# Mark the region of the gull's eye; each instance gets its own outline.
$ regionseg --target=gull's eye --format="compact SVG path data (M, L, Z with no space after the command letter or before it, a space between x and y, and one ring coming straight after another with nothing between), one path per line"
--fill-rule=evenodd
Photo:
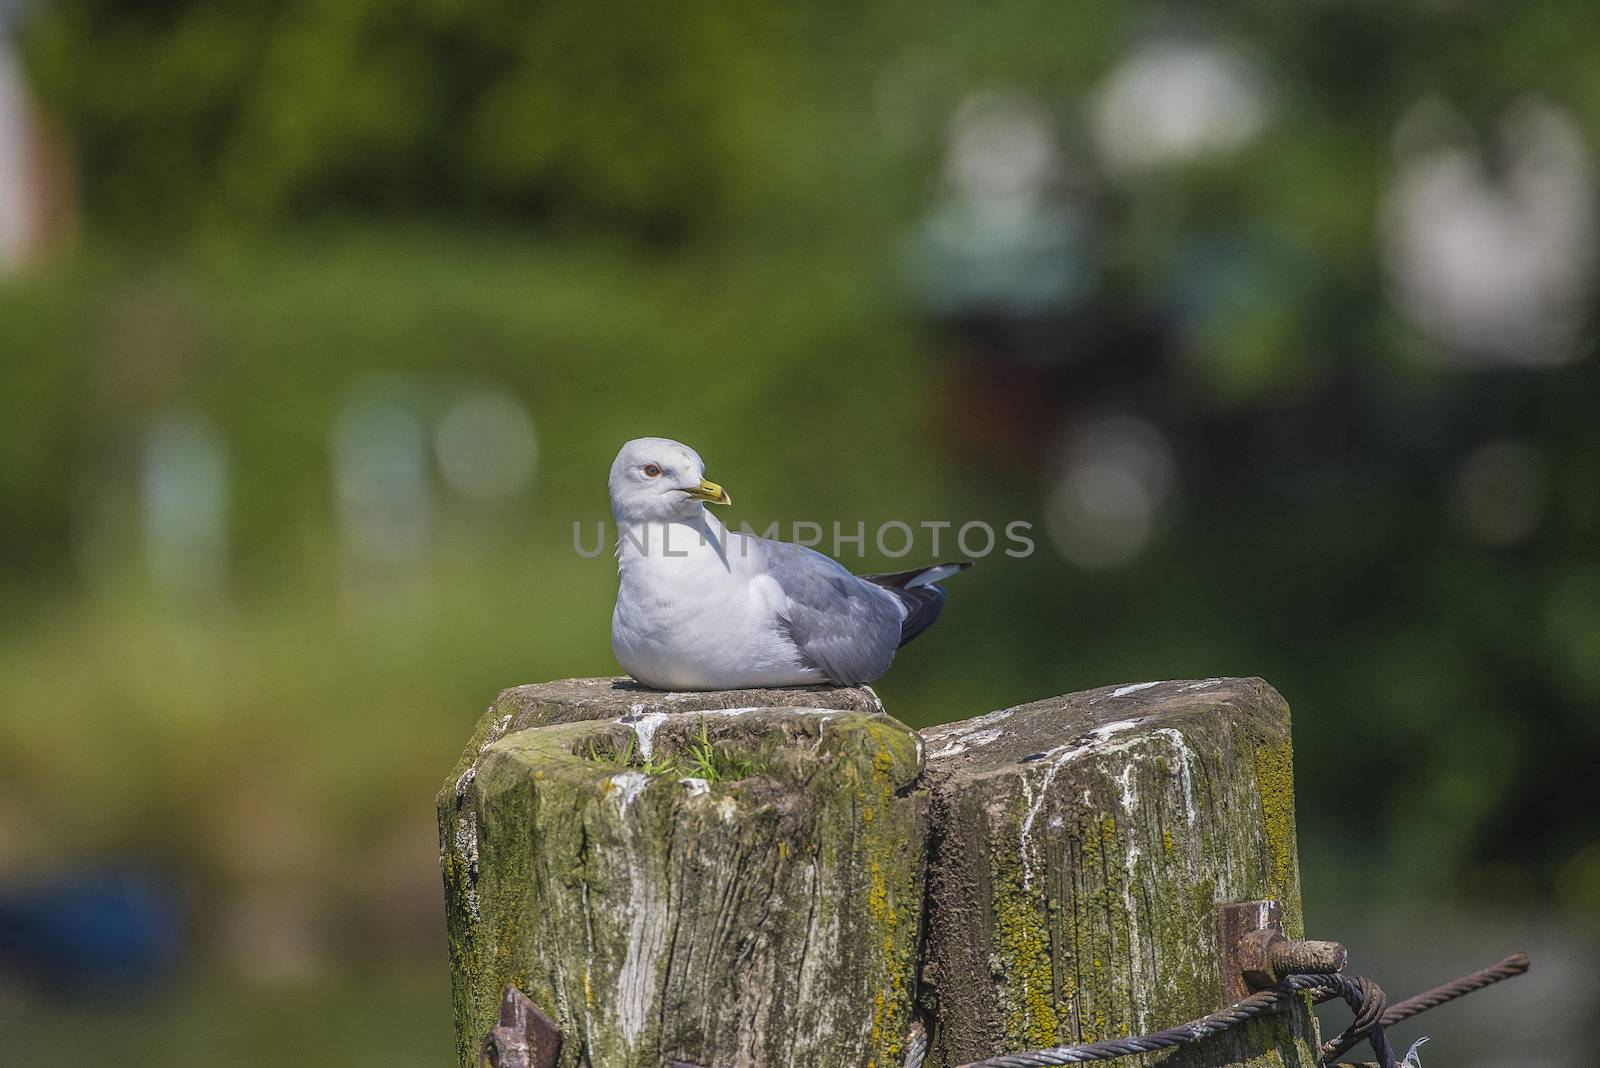
M652 463L648 463L643 466L642 470L645 475L650 478L656 478L660 476L662 471L659 465Z

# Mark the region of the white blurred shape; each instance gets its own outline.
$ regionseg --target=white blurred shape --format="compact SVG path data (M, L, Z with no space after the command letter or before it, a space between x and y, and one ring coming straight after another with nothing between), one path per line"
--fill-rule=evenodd
M37 223L31 198L32 138L27 91L11 40L4 30L4 18L0 17L0 273L17 266L25 256ZM5 13L0 4L0 16Z
M1064 189L1063 160L1058 152L1048 113L1025 95L990 89L964 97L950 122L944 169L944 184L939 201L907 248L911 277L923 300L944 316L984 311L1026 316L1053 312L1076 301L1085 284L1084 219Z
M489 502L508 499L526 486L534 473L538 446L533 422L521 404L509 392L484 386L464 394L449 407L436 428L434 447L446 483L455 491L475 499Z
M1222 44L1158 40L1143 44L1113 70L1093 103L1094 132L1101 153L1115 169L1132 170L1173 164L1236 150L1251 141L1266 124L1267 105L1259 76L1239 52Z
M1454 510L1458 521L1469 536L1485 545L1504 546L1524 541L1536 531L1545 514L1549 476L1544 457L1527 442L1507 439L1488 443L1471 452L1458 468L1455 481Z
M214 595L222 586L228 551L229 525L229 461L224 443L209 419L192 412L168 411L161 414L150 431L143 448L141 490L144 551L153 580L164 593L182 596Z
M333 431L332 456L341 536L344 546L355 561L381 565L414 565L420 563L429 543L432 505L427 463L427 439L422 422L405 402L379 386L370 386L358 391L338 414Z
M1018 94L996 91L973 93L961 102L952 120L944 174L952 190L965 197L984 202L995 208L1021 212L1037 203L1057 175L1060 165L1047 115L1034 102Z
M1060 475L1049 491L1045 505L1047 530L1055 547L1067 561L1087 569L1111 568L1133 561L1147 546L1155 532L1157 521L1175 487L1175 468L1172 451L1164 435L1151 423L1130 415L1113 415L1090 422L1074 433L1060 452Z
M1565 112L1549 104L1525 102L1507 113L1495 132L1506 162L1492 174L1481 153L1452 135L1437 103L1425 102L1402 122L1397 139L1402 164L1387 197L1384 232L1385 258L1395 299L1410 322L1458 359L1469 362L1539 366L1566 362L1578 356L1575 340L1595 285L1596 227L1594 166L1578 129Z

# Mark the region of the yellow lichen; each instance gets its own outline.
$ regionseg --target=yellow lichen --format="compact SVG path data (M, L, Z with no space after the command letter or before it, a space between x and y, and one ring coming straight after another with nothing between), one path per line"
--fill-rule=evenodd
M1003 853L994 855L994 900L998 956L1003 968L1002 989L1006 1012L1006 1037L1026 1048L1040 1048L1058 1044L1061 1018L1057 1006L1047 896L1026 878L1027 857L1019 854L1014 864Z
M1254 752L1254 763L1258 790L1261 802L1265 832L1272 863L1272 893L1277 898L1287 897L1298 881L1294 858L1295 818L1292 742L1285 739L1278 743L1260 746Z
M875 994L870 1034L876 1053L871 1063L877 1063L880 1054L886 1063L893 1063L900 1052L905 1021L901 1019L912 969L910 935L901 933L890 880L899 883L906 840L903 830L895 835L893 761L886 739L879 739L884 744L875 752L869 777L874 797L869 805L866 788L858 792L863 824L862 844L867 852L866 865L869 876L867 899L869 915L883 935L880 947L886 982Z
M1029 1048L1052 1046L1057 1040L1058 1017L1055 1010L1048 930L1033 902L1022 895L1020 886L1014 886L1002 895L998 919L1000 941L1013 996L1007 1031Z

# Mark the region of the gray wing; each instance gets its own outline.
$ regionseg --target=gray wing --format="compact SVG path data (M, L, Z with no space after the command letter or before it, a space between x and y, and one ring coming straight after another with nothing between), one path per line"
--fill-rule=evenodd
M781 620L800 653L812 665L841 685L861 685L879 678L888 670L900 642L903 611L891 593L856 577L832 559L803 546L763 539L758 542L763 556L763 570L777 582L790 603Z

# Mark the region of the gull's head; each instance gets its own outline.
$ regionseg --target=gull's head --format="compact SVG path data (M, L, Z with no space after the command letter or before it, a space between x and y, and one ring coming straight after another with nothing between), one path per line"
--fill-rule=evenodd
M663 438L639 438L627 442L618 454L610 470L609 489L612 511L618 524L691 518L707 503L730 504L731 500L722 487L705 479L703 461L694 450L679 442Z

